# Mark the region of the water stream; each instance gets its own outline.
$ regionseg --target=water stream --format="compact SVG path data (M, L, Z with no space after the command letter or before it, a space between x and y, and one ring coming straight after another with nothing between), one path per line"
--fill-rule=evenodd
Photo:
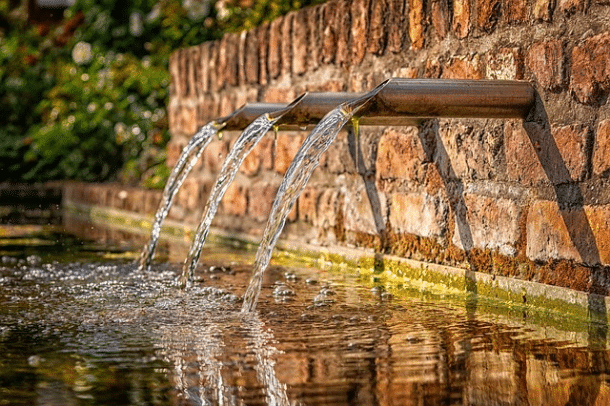
M300 148L288 169L276 195L271 211L255 260L253 274L245 294L242 308L242 312L250 312L254 310L260 293L263 275L269 263L272 253L283 228L288 215L318 164L321 156L328 148L344 125L384 87L386 83L383 83L367 94L354 100L343 103L327 114L312 131Z
M246 157L270 129L275 126L283 116L297 106L305 95L302 95L291 103L287 108L271 113L263 114L251 123L242 133L225 159L216 181L213 187L205 207L189 253L184 265L180 281L183 286L188 286L191 280L215 214L226 191L235 177L240 166Z
M139 259L140 271L144 271L149 269L154 256L160 233L162 224L168 214L175 196L186 178L196 163L199 159L205 148L222 127L219 123L212 121L200 129L189 141L183 150L177 162L170 175L163 192L162 198L157 211L155 215L149 242L144 248Z

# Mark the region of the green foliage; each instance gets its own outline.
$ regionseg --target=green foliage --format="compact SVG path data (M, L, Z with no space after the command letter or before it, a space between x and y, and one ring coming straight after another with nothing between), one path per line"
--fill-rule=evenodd
M183 0L78 0L65 12L65 20L58 27L27 26L24 19L13 19L15 12L5 1L0 4L0 180L35 182L56 179L74 179L90 181L117 179L126 183L139 183L151 187L162 187L170 171L165 165L165 147L169 138L166 108L169 84L168 62L170 53L177 48L201 43L207 40L220 37L224 32L246 29L298 7L321 2L321 0L264 0L238 4L233 1L190 1L190 8L183 7Z

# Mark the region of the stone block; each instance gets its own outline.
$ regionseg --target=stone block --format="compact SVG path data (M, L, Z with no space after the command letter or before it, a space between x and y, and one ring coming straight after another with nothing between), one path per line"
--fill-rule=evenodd
M198 129L197 108L194 106L188 106L182 105L179 111L178 122L178 126L181 132L185 134L191 135L195 134Z
M570 89L575 98L582 103L593 103L606 91L610 88L610 44L610 32L606 32L587 39L580 45L573 48L572 55L572 63L570 77Z
M264 136L249 154L245 158L240 168L240 172L248 176L255 176L262 168L267 169L273 169L273 155L274 141L273 137L268 136Z
M295 99L296 95L294 88L274 87L268 87L264 92L263 101L271 103L288 103Z
M564 59L563 46L561 41L556 39L551 39L533 44L529 49L527 53L527 65L534 75L539 84L545 89L550 90L560 89L565 83L564 72Z
M218 92L221 84L218 75L219 52L219 48L220 40L210 42L209 51L209 57L208 61L209 69L208 73L209 77L209 92Z
M182 96L181 92L180 73L180 58L179 60L180 49L170 54L169 60L169 64L168 68L170 76L170 85L169 90L170 98L170 102L181 97Z
M351 32L351 26L352 22L351 17L351 6L352 0L337 0L337 6L334 23L337 28L335 63L342 66L348 64L351 60L350 36Z
M268 81L268 45L270 41L270 36L269 23L265 22L255 29L257 39L258 47L258 60L259 64L258 73L258 84L262 86L266 85Z
M278 189L278 185L265 182L257 182L251 186L248 192L248 198L249 202L248 213L249 217L260 222L265 222L268 218Z
M424 44L425 24L424 16L425 16L424 4L423 0L407 0L409 5L408 16L409 24L408 31L412 49L422 49Z
M226 214L238 216L244 216L248 211L248 191L245 186L236 182L232 182L225 193L221 203L221 211Z
M523 126L512 122L505 127L506 137L506 152L507 168L509 179L532 184L542 181L548 181L555 185L568 182L584 180L587 172L588 162L586 147L589 142L589 127L581 124L577 124L553 129L550 134L542 128L533 123L527 123Z
M400 234L410 234L428 238L435 237L441 237L446 233L449 209L448 202L438 195L431 195L424 193L394 193L391 198L391 202L389 210L389 221L393 231Z
M597 175L605 175L610 168L610 119L600 121L597 127L595 135L595 139L593 153L593 173Z
M218 139L213 139L208 145L205 149L203 153L203 162L205 170L206 170L212 173L218 173L221 168L228 153L229 142L225 139L220 140Z
M383 53L387 44L388 27L385 22L391 17L388 14L389 0L371 0L370 15L368 34L367 52L378 55ZM396 30L400 31L400 27L392 27L392 31Z
M317 69L322 61L322 35L324 28L322 24L323 14L323 7L310 7L302 10L302 12L306 14L305 19L306 22L307 66L310 71Z
M502 0L477 0L477 6L476 8L477 12L477 16L476 20L478 28L483 31L488 33L494 30L501 16L502 8Z
M366 53L368 28L369 10L369 6L370 0L352 0L350 12L351 14L351 61L350 66L357 65L361 63L364 58Z
M275 148L274 170L280 174L284 174L292 162L301 145L305 138L305 135L300 132L278 132Z
M367 188L362 178L356 175L343 175L339 181L343 184L342 191L344 199L343 204L344 222L344 226L347 231L371 235L377 235L381 233L385 230L388 216L388 207L386 195L374 189Z
M527 21L528 15L528 0L512 0L503 3L504 9L503 8L504 19L507 23L511 24L516 23L523 23Z
M417 180L422 178L423 163L430 161L431 157L422 144L417 127L405 127L404 129L398 130L394 128L387 128L380 139L378 146L376 164L376 177L383 179L398 179Z
M528 211L527 222L527 257L534 261L571 260L591 265L603 264L607 266L610 262L610 226L609 222L610 206L589 206L561 209L556 202L539 200L534 202Z
M254 84L258 83L259 75L259 53L258 34L256 30L251 30L246 33L244 56L245 64L244 68L245 70L245 79L247 83Z
M282 36L283 18L281 17L272 21L269 26L268 37L268 41L267 70L270 80L278 77L281 71L282 65L281 66L282 48Z
M559 0L557 6L558 9L564 13L570 15L578 12L581 13L585 11L586 7L586 0Z
M293 49L293 41L294 39L292 31L293 26L293 22L295 14L294 12L291 12L282 17L281 36L282 34L281 49L281 74L286 75L290 75L292 71Z
M323 62L328 63L334 62L337 49L338 33L339 27L334 25L335 16L337 12L338 1L334 0L328 2L321 6L322 8L322 12L323 30L321 38L322 46L322 58Z
M532 7L532 16L537 20L541 20L547 22L551 21L554 9L555 1L553 0L534 0Z
M337 226L343 217L342 211L344 197L341 191L337 189L329 188L321 191L317 199L317 208L315 217L313 219L313 225L321 229L329 229Z
M300 75L307 71L308 61L310 57L308 53L308 44L309 40L307 32L309 12L303 9L296 12L292 20L292 70L293 74Z
M320 191L315 187L311 186L307 186L297 200L299 220L308 222L312 224L316 216L316 212L318 203L318 199L320 196Z
M483 79L483 68L478 54L468 55L452 57L442 72L442 78L449 79Z
M452 242L459 248L467 251L473 248L496 250L502 255L513 256L517 255L517 245L520 239L521 210L517 202L510 199L500 198L494 198L466 193L459 204L455 216L455 226Z
M247 36L248 32L244 30L239 33L236 37L236 58L237 72L237 85L241 86L246 84L246 45Z
M173 136L168 143L166 149L166 165L170 167L174 167L178 160L181 154L182 150L186 146L187 140L181 137Z
M449 6L449 0L433 0L431 3L431 16L432 24L437 34L438 38L442 39L446 37L450 29L451 17Z
M502 48L497 51L492 52L487 55L486 72L486 78L496 80L519 80L523 79L524 62L521 52L519 48Z
M471 28L471 18L472 10L470 0L453 0L453 9L452 28L455 33L456 37L460 39L466 38L470 32Z

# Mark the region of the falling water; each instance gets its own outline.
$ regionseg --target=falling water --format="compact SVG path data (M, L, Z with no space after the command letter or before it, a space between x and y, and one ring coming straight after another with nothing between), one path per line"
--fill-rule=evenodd
M154 257L155 250L160 234L161 226L167 215L176 194L184 181L198 160L204 149L209 143L214 135L221 129L223 125L216 121L212 121L200 129L190 140L183 150L166 184L159 207L155 216L150 239L149 244L144 247L139 260L140 264L139 270L144 271L148 269Z
M251 123L242 133L227 156L206 204L202 218L183 268L183 272L180 281L184 288L188 285L196 267L213 219L220 203L226 191L236 175L237 171L245 158L272 127L277 128L278 121L287 113L300 103L305 95L301 95L285 108L276 112L263 114Z
M344 125L388 83L384 82L372 91L357 99L343 103L329 113L323 118L306 139L288 169L276 195L264 233L255 258L253 274L245 294L242 308L242 312L249 312L255 309L261 287L263 274L269 263L273 250L285 223L288 214L307 183L311 175L319 163L320 157L328 148Z

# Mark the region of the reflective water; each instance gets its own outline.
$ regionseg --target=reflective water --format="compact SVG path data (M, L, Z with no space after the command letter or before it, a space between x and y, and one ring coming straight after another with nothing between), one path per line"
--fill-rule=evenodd
M142 238L130 245L127 234L102 230L102 226L70 223L71 229L98 235L106 242L84 242L53 228L0 226L0 404L19 405L494 405L610 405L610 356L606 349L607 326L597 324L541 325L530 322L532 309L507 307L470 296L441 300L423 292L395 290L336 267L324 271L306 266L297 258L276 254L264 278L257 313L240 313L241 299L251 272L252 252L234 251L217 246L205 248L192 288L184 292L176 282L187 246L161 247L167 262L153 264L149 273L139 273L134 262Z

